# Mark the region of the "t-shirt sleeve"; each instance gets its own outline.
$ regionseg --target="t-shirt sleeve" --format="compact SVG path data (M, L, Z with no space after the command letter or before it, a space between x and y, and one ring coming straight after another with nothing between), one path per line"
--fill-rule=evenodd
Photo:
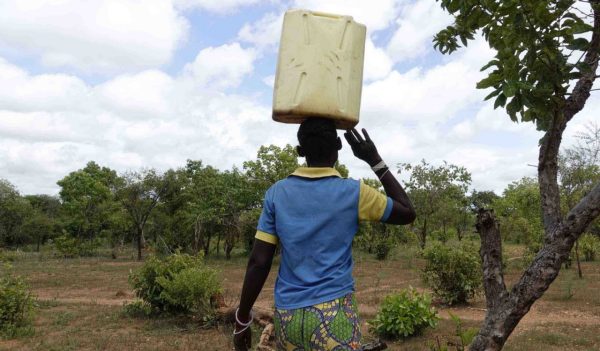
M263 209L260 217L258 222L257 231L255 238L262 241L276 245L278 244L278 238L276 228L275 214L275 210L273 202L273 193L272 188L267 191L263 204Z
M359 207L359 221L378 221L385 222L389 217L391 213L393 205L393 200L375 189L367 185L361 179L360 184Z

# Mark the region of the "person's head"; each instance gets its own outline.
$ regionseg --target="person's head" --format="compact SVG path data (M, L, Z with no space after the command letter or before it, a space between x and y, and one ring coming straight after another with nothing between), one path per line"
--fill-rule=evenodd
M341 141L337 134L334 121L330 119L320 118L307 118L300 126L297 134L298 140L300 145L297 148L298 155L306 158L308 165L333 166L338 158L338 152L342 147Z

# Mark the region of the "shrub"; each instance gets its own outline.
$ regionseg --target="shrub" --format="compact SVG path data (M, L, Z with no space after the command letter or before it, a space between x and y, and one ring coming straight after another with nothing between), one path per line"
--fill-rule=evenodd
M457 238L456 231L451 228L448 228L445 232L441 230L436 230L432 231L430 235L431 239L438 240L443 243L445 243L452 238Z
M390 252L394 245L393 241L390 239L384 239L382 238L376 243L375 248L375 256L377 260L386 260L388 257Z
M422 272L423 281L433 290L433 293L445 303L451 305L457 303L463 303L474 296L480 288L482 283L482 276L480 266L479 258L474 248L468 246L454 247L437 243L433 243L422 252L426 262Z
M427 327L435 327L439 318L435 309L431 305L431 298L426 294L421 294L411 287L396 294L387 296L382 303L379 311L375 318L369 322L373 331L382 337L395 338L404 338L419 334Z
M152 315L152 307L145 302L140 300L137 300L130 303L124 304L123 309L123 314L126 316L136 318L148 317L148 316Z
M23 278L13 275L10 271L10 267L7 267L0 278L0 334L6 338L12 338L18 336L31 334L33 330L32 322L33 316L34 300L28 287Z
M64 258L87 257L95 256L99 247L101 246L101 240L97 238L90 240L80 240L71 236L65 234L56 238L53 242L55 248L58 252L59 256Z
M590 234L587 234L582 236L579 240L579 245L585 261L594 261L598 255L600 251L600 239L597 237Z
M159 312L178 313L193 313L203 316L214 313L210 298L221 292L221 287L215 270L205 266L201 256L191 256L186 254L176 253L161 259L153 255L148 257L142 267L136 271L131 273L129 279L137 297L139 297L153 309Z

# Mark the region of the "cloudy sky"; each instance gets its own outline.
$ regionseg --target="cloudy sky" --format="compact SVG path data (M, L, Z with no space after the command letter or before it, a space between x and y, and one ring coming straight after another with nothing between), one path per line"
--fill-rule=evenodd
M254 157L259 145L295 143L296 126L271 121L272 86L283 13L290 8L303 8L349 15L368 26L364 83L360 126L369 130L387 164L425 160L437 164L444 160L467 167L473 173L473 188L501 191L509 182L536 172L529 164L537 164L537 143L540 135L532 125L512 124L502 110L495 111L481 99L488 93L475 90L475 83L483 77L479 70L493 55L482 40L448 57L432 50L432 35L452 21L434 0L57 0L0 0L0 176L15 184L22 193L58 193L56 181L92 160L120 171L152 166L164 170L184 165L186 159L198 159L224 170ZM593 96L585 109L568 128L565 145L574 143L573 135L589 121L600 104L599 96ZM340 155L355 178L371 175L367 166L354 159L347 146Z

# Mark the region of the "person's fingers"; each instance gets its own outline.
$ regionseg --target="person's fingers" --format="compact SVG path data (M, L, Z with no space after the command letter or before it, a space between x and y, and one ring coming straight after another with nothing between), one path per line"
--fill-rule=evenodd
M366 141L372 143L372 141L367 131L363 127L362 131L364 135Z
M355 129L353 127L352 131L354 136L355 136L359 143L362 143L364 141L362 137L359 132Z
M347 141L351 146L357 143L359 143L358 142L354 136L349 129L345 134L344 132L344 136Z

